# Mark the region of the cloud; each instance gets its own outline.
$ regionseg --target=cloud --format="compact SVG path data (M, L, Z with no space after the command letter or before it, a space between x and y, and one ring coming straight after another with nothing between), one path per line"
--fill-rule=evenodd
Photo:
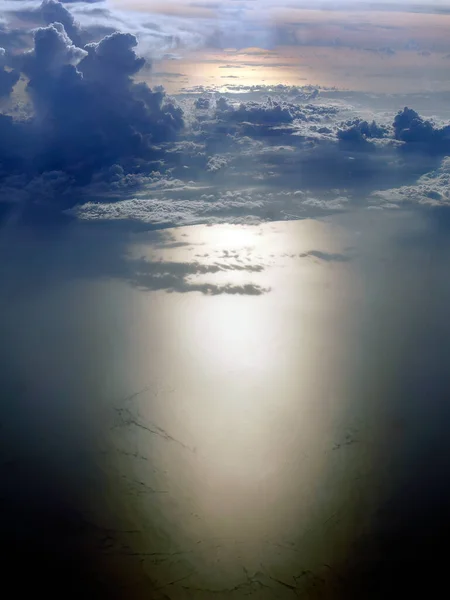
M436 19L431 28L420 16L414 17L410 27L406 25L404 14L412 11L410 6L399 5L394 13L390 12L391 24L386 24L385 15L393 6L385 4L382 10L372 14L368 21L366 11L371 8L365 4L361 13L352 3L333 8L333 19L324 11L316 11L317 7L297 2L283 8L274 4L259 2L257 19L254 2L218 2L194 5L187 2L150 3L115 0L115 3L67 1L64 6L82 26L83 30L94 35L101 30L105 33L118 30L138 36L142 50L147 54L159 54L182 47L191 49L200 47L213 49L258 47L264 49L270 49L280 45L290 45L362 51L367 50L377 54L383 60L406 48L415 54L417 50L435 48L446 53L450 50L445 24ZM16 1L4 0L2 9L5 14L26 19L33 13L36 19L40 2L31 0ZM415 46L409 49L413 28Z
M325 252L317 250L311 250L311 251L303 253L298 256L301 258L305 258L309 257L316 258L323 261L328 262L347 262L352 259L350 256L340 253L333 253Z
M210 108L210 100L204 97L200 97L196 99L195 104L195 108L199 109L200 110L206 110Z
M43 0L40 10L45 24L60 23L64 26L65 31L74 44L79 45L81 44L81 36L80 27L71 13L59 2L55 0Z
M48 25L54 22L62 22L69 36L78 45L93 41L98 41L105 35L119 31L137 36L140 50L147 57L154 55L161 56L181 45L193 48L199 46L205 38L205 31L193 21L189 23L185 19L165 16L157 12L151 15L145 11L140 13L125 6L121 8L103 1L99 2L68 2L62 3L55 0L3 0L0 10L9 29L18 21L24 30L34 26Z
M231 94L219 94L201 87L172 100L161 87L151 88L141 80L153 77L150 63L139 53L139 42L135 34L117 31L103 36L99 40L86 42L86 28L79 16L105 10L104 5L77 3L64 6L54 0L45 0L42 4L26 3L21 11L49 23L35 30L32 47L24 52L0 51L0 91L9 112L0 115L0 200L20 206L19 213L32 212L30 206L61 211L77 206L70 214L82 219L144 223L150 227L205 222L257 222L269 219L297 218L346 209L365 203L372 192L395 189L410 186L424 173L435 169L440 158L449 151L449 128L426 120L410 109L382 116L355 108L356 96L340 96L312 86L235 85ZM14 89L21 72L31 106L18 105ZM144 26L153 33L166 35L162 24L147 22Z
M339 116L355 110L318 99L310 103L299 93L297 102L285 96L267 97L257 100L244 100L231 95L205 98L185 99L183 104L188 124L183 141L175 142L167 154L173 167L169 178L162 174L157 178L119 176L117 190L126 182L137 181L142 191L133 198L116 198L112 203L92 202L76 208L73 214L82 219L130 222L134 221L153 226L224 222L243 223L272 219L301 218L350 209L356 205L367 205L367 196L378 190L381 182L386 191L400 185L410 185L435 162L435 156L423 152L422 147L415 147L406 156L402 150L406 142L397 139L394 126L394 115L380 123L355 117L343 119Z
M450 157L445 157L437 170L431 172L421 176L414 185L403 186L386 190L377 191L372 194L371 200L378 205L384 206L401 205L419 205L431 207L439 207L450 208Z
M387 128L379 125L374 121L369 124L368 122L360 119L355 120L347 123L348 128L338 129L337 136L338 139L344 147L351 148L365 149L367 150L374 149L374 146L369 143L369 140L383 138L388 134Z
M261 124L269 124L292 123L296 113L296 107L293 105L289 106L287 103L279 102L269 97L265 103L257 102L250 102L242 103L237 107L231 110L229 106L225 107L226 114L229 118L237 121ZM220 104L217 109L221 110Z
M38 196L41 202L53 203L56 199L62 207L73 202L74 194L61 193L63 181L68 188L87 185L94 178L111 176L108 168L114 166L124 177L131 171L148 173L154 169L148 164L165 153L160 146L175 138L184 125L183 112L166 95L162 88L151 89L144 83L135 83L133 78L144 66L146 60L136 54L137 39L132 34L117 32L104 37L100 42L86 44L83 49L76 45L60 21L34 31L34 48L15 57L15 64L27 78L27 91L33 103L33 114L27 119L13 119L9 116L1 115L0 127L3 134L0 144L0 195L22 201L29 193ZM0 90L3 95L9 95L19 76L17 71L3 67L0 72ZM43 3L42 8L49 19L61 16L75 28L73 19L67 20L66 9L59 3L50 0ZM35 191L45 189L49 192L46 198ZM6 52L1 51L0 59L5 60Z
M29 79L29 88L39 90L41 82L43 79L45 84L51 85L50 77L54 79L60 76L66 66L75 66L88 54L83 50L75 46L67 34L64 27L61 23L56 22L46 28L37 29L34 36L34 50L25 54L22 69Z
M225 167L228 165L228 161L226 157L220 156L211 156L208 161L207 166L207 170L211 172L216 172Z
M404 142L404 148L410 151L422 152L430 154L442 155L450 152L450 125L441 128L437 127L430 121L422 119L417 112L407 107L406 107L396 115L393 126L396 139Z
M152 74L153 77L159 77L167 79L169 79L186 78L186 75L184 73L168 72L159 72L153 71Z
M6 50L0 46L0 98L10 95L15 85L18 81L21 75L15 70L9 70L5 69L6 63L7 62L6 55Z

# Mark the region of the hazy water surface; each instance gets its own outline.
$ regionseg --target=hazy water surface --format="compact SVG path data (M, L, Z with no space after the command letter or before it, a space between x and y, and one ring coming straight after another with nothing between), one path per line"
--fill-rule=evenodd
M56 567L71 590L94 596L167 599L240 598L317 598L382 597L387 589L405 591L411 570L440 561L429 553L446 522L449 325L448 242L433 221L416 214L367 211L323 220L269 223L258 226L198 226L161 232L133 233L77 226L40 234L5 231L2 239L1 346L3 476L2 515L7 558L33 574L37 589L62 592L52 573Z

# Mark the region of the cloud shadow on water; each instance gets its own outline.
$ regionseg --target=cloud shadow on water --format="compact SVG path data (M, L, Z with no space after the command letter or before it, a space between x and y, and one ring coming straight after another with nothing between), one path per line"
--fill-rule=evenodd
M351 260L350 256L340 253L333 253L316 250L313 250L306 252L299 255L300 258L315 258L327 262L347 262Z
M242 264L234 260L223 259L215 262L201 262L197 260L163 260L160 254L165 250L182 250L197 245L175 240L167 230L148 231L137 239L133 234L100 225L77 223L53 228L19 233L17 238L23 242L11 241L11 235L4 236L3 250L14 257L13 261L4 262L0 271L0 276L10 288L23 291L41 287L73 278L79 278L92 280L111 279L125 282L143 291L163 291L180 293L197 292L211 296L222 294L259 296L271 290L252 281L242 281L242 273L249 276L261 274L266 267L258 262ZM130 255L130 246L137 242L144 243L151 256L134 257ZM15 277L15 271L18 267L27 271L27 277ZM215 277L222 274L221 281L205 281L205 277ZM239 282L233 282L233 274L240 274ZM223 282L223 275L230 275L230 280Z
M271 290L253 283L246 283L237 285L232 283L220 284L208 282L197 282L189 278L194 276L230 272L239 272L258 273L264 270L261 265L247 265L216 263L207 265L196 262L181 262L159 261L152 262L145 259L131 260L127 262L126 268L130 268L130 277L126 279L133 285L141 289L148 291L165 290L169 292L185 293L190 292L199 292L206 295L230 294L235 295L261 295Z

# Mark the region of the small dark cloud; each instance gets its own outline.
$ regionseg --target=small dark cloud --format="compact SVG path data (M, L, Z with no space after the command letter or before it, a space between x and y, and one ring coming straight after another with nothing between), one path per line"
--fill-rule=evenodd
M172 78L175 79L182 78L186 78L186 74L182 73L172 72L159 71L155 71L151 73L154 77L158 77L168 79Z
M316 250L312 250L307 252L306 252L299 255L300 258L307 258L309 257L316 258L322 261L331 262L347 262L351 260L350 256L340 253L332 253Z
M131 34L114 33L105 37L99 42L78 46L80 30L67 9L53 0L45 0L39 9L45 21L60 20L35 30L34 46L30 51L14 56L15 71L0 64L0 95L8 95L19 78L19 70L28 78L27 91L33 103L34 114L30 118L21 120L1 115L0 168L1 194L22 202L27 196L33 203L38 196L45 204L56 202L62 208L73 203L73 195L65 193L64 186L69 190L89 184L92 178L126 176L130 171L141 172L152 169L151 162L162 152L158 145L171 141L184 126L183 111L167 98L163 88L150 89L145 83L134 84L133 78L144 66L145 60L136 54L137 39ZM2 50L0 58L4 63L8 54ZM70 36L61 21L69 28Z

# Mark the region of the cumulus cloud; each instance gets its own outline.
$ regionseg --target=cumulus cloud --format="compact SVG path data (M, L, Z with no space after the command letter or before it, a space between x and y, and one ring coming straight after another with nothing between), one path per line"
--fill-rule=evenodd
M392 189L376 191L372 195L371 199L374 204L389 207L403 205L418 205L437 207L435 206L450 208L450 157L446 157L442 162L438 169L420 177L414 185L402 186Z
M40 88L51 84L50 78L55 79L60 76L66 66L76 66L86 55L85 51L75 46L67 34L63 25L58 21L46 28L41 28L36 30L34 38L34 49L24 55L23 67L22 69L29 79L29 88L38 90Z
M32 93L41 123L47 137L46 146L42 154L44 170L64 169L84 179L103 166L133 157L146 158L151 157L151 144L155 141L164 141L172 136L183 124L181 113L173 104L165 101L165 93L161 90L152 91L144 84L135 85L130 78L143 66L143 60L137 57L134 51L136 39L129 34L116 33L103 39L100 43L88 45L84 51L72 46L61 25L55 24L37 32L35 48L30 66L24 70L30 79L28 86Z
M396 139L404 142L406 149L434 154L445 154L450 152L450 126L441 127L437 127L430 121L422 119L417 112L407 107L406 107L396 115L393 126Z
M220 97L216 103L216 116L239 122L244 122L258 124L268 124L270 125L288 123L292 123L295 118L303 118L304 113L302 105L287 101L283 101L268 96L264 101L251 101L242 102L237 105L232 104L228 98Z
M387 135L388 131L385 127L378 125L374 120L370 123L364 120L358 119L347 123L348 127L346 128L339 129L337 133L338 140L345 146L352 148L358 148L373 149L373 146L369 144L369 140L383 138Z
M55 0L44 0L40 8L43 20L48 25L52 23L62 23L67 34L74 44L80 45L81 43L80 27L71 13L59 2Z
M151 89L144 83L134 83L134 77L144 66L146 60L136 54L137 39L132 34L118 32L105 36L99 43L90 43L81 48L74 42L78 28L64 7L53 0L45 0L40 9L50 19L61 17L73 32L71 37L62 22L55 22L34 31L34 48L16 57L16 63L27 79L27 91L33 103L33 114L22 120L1 114L0 126L3 135L0 144L0 158L1 196L21 200L28 191L43 201L43 194L35 194L36 189L48 188L47 203L57 199L62 205L73 202L73 194L62 194L61 185L64 181L67 187L86 186L94 177L109 176L108 168L114 166L124 177L129 173L149 173L152 169L150 162L164 154L161 145L175 138L184 125L183 111L168 98L162 88ZM9 69L0 62L0 95L8 95L19 78L18 71ZM2 50L0 60L6 62L6 52Z
M195 103L195 107L200 110L206 110L210 108L210 100L204 97L200 97L196 99Z

